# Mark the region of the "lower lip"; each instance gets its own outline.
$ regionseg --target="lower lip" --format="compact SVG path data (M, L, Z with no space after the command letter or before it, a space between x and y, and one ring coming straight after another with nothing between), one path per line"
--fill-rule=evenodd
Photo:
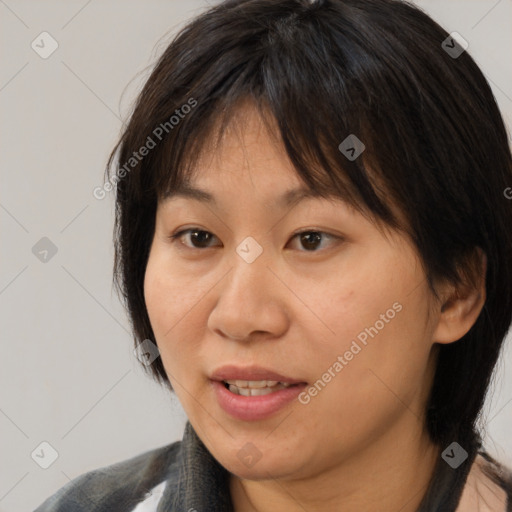
M220 405L225 412L240 420L247 421L257 421L268 417L275 413L295 399L308 384L300 384L276 391L265 395L250 397L234 394L226 388L223 382L215 381L211 381L215 394Z

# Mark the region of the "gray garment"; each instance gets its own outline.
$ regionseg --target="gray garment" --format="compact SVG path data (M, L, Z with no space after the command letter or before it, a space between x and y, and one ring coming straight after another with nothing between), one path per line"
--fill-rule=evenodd
M150 490L162 482L167 482L163 495L158 504L157 512L234 512L229 490L229 472L214 459L197 435L188 420L182 441L178 441L166 446L152 450L117 464L94 470L77 477L60 489L35 510L35 512L131 512L139 502L143 501ZM449 467L444 460L440 459L431 483L417 512L454 512L459 501L470 468L477 454L476 448L464 463L456 470ZM510 489L508 489L507 511L512 510Z
M164 493L158 504L157 512L188 512L191 508L201 512L225 512L232 511L228 482L229 473L212 457L193 429L188 420L182 441L178 441L166 446L149 451L127 460L80 475L64 486L37 508L34 512L131 512L139 502L143 501L150 490L162 482L167 481Z

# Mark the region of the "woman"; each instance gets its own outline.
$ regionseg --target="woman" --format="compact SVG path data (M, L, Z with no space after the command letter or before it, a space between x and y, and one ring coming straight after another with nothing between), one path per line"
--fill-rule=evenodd
M104 191L116 186L115 279L131 317L136 345L146 355L149 372L178 396L188 418L183 440L76 478L41 505L36 511L341 511L512 511L512 478L510 470L492 459L483 448L477 421L512 315L512 205L505 192L512 182L512 161L505 126L489 86L459 36L449 34L418 8L397 0L230 0L215 6L188 24L164 52L138 99L133 114L110 159Z

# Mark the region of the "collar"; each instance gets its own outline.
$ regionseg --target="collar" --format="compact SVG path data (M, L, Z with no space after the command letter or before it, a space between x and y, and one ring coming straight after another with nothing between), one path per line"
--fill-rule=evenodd
M199 438L188 420L187 420L182 441L180 452L175 463L169 469L166 488L158 505L157 512L180 512L192 510L214 512L234 512L229 489L229 478L230 474L211 454Z

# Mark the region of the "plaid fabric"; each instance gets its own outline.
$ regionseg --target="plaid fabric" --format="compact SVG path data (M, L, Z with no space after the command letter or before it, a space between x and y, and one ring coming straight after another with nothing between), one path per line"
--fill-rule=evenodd
M34 512L131 512L151 494L152 489L165 481L166 485L162 496L158 503L157 512L186 512L194 508L199 512L232 511L228 480L229 473L213 458L200 440L189 422L187 422L182 440L144 453L130 459L80 475L61 488L37 508Z

